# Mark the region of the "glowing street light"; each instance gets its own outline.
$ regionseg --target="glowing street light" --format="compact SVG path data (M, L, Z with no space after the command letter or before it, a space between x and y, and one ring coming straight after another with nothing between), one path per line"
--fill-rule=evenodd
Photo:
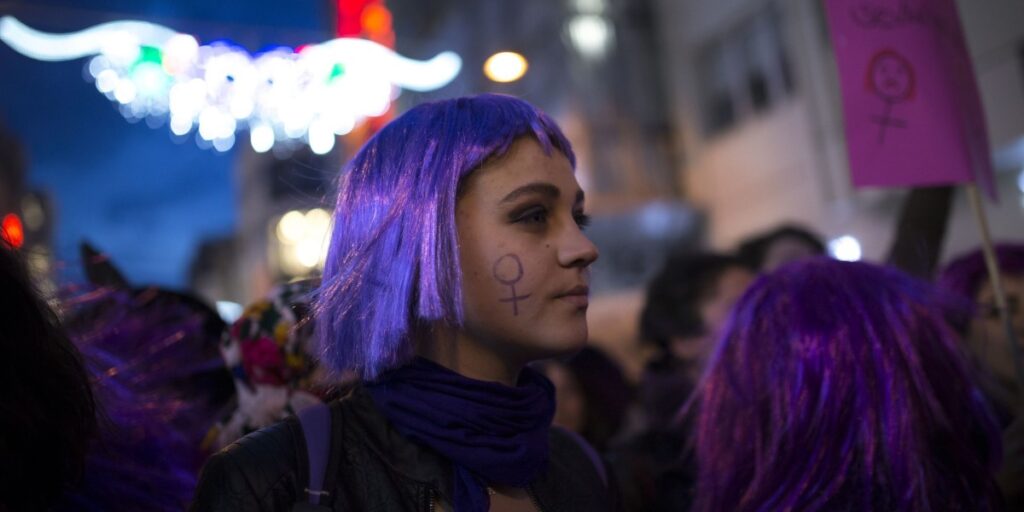
M860 242L855 237L848 235L843 235L828 242L828 249L830 254L836 259L844 261L859 261L862 256L862 250Z
M526 59L520 54L513 52L500 52L491 56L485 61L483 69L485 74L490 80L501 83L506 83L513 82L523 77L529 67Z
M289 211L281 217L276 226L277 243L273 245L282 271L290 276L305 275L313 270L322 270L326 261L328 242L331 230L331 214L324 209L315 208L304 213L297 210Z
M607 18L598 14L581 14L572 18L568 24L568 32L572 43L577 50L584 58L594 61L604 59L614 38L614 30Z

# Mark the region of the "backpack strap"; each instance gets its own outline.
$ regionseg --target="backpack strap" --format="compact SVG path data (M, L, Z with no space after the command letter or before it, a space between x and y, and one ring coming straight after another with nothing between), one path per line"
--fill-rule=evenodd
M320 403L303 409L297 415L304 436L307 453L309 478L305 490L307 499L296 503L293 508L293 512L306 511L322 511L331 509L319 503L322 497L330 497L330 492L324 489L324 482L331 451L331 411L328 405Z

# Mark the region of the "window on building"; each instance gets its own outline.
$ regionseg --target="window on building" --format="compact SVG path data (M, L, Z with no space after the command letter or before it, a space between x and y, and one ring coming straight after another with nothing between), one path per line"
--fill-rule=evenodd
M709 42L698 55L697 71L701 79L701 104L705 134L712 136L724 131L748 117L769 109L790 95L792 91L792 81L788 62L782 39L781 21L777 8L772 6L743 21L740 25Z

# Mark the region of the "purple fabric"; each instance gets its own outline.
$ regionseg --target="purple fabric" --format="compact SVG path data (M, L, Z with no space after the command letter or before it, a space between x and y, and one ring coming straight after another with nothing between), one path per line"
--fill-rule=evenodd
M555 410L553 385L537 371L525 367L516 387L471 379L422 358L417 358L410 364L384 375L380 381L366 387L378 407L404 437L434 449L451 460L455 469L453 496L454 512L484 512L490 508L486 485L495 484L523 487L530 483L539 472L545 468L549 457L548 432Z

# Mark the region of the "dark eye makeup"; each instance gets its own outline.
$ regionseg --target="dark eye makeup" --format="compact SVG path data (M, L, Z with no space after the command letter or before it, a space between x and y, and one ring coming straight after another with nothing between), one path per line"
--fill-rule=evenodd
M549 220L550 212L548 207L534 204L514 209L509 215L510 222L528 225L541 225L545 223ZM582 230L589 226L591 221L591 216L586 214L581 210L575 210L572 215L574 221L578 227Z
M581 230L585 230L591 223L591 216L581 211L576 211L573 215L575 221L577 225Z
M548 215L548 210L546 207L533 205L513 211L510 215L511 220L516 223L533 224L541 224L547 221Z

